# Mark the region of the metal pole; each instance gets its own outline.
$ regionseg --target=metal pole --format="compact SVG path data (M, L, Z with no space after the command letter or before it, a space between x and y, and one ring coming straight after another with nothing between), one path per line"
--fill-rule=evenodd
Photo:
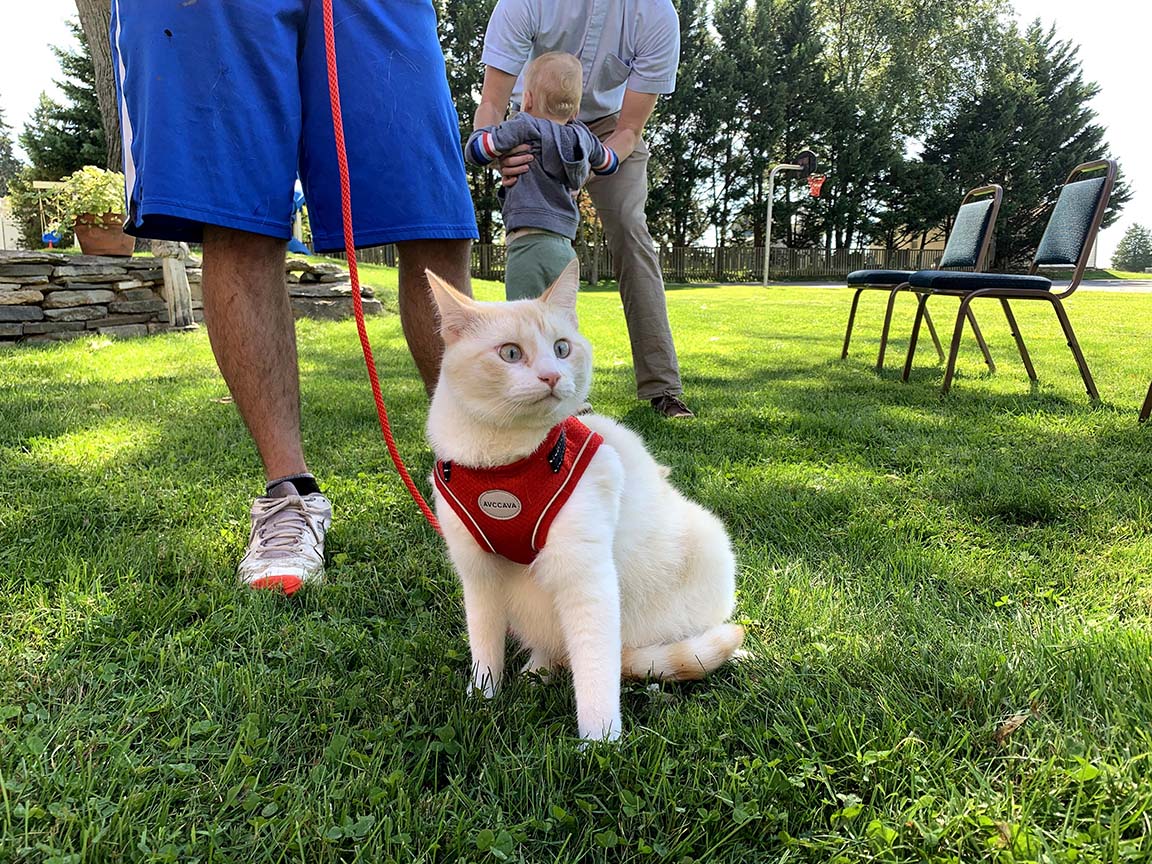
M769 283L772 218L775 178L777 173L783 170L802 171L802 166L791 164L780 164L771 170L769 176L767 196L763 278L763 287L767 287Z

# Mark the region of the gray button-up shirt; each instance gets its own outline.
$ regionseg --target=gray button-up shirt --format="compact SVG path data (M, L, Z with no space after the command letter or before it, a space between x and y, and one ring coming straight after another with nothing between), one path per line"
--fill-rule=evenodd
M518 77L512 98L518 104L523 90L522 71L529 59L550 51L561 51L577 55L583 64L584 86L579 119L586 122L620 111L626 89L649 94L667 94L674 91L680 44L679 21L671 0L499 0L488 23L481 62Z

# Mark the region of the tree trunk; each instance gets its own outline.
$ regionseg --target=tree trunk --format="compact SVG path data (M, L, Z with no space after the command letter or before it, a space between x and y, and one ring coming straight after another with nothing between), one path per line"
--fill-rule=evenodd
M109 34L110 24L110 0L74 0L82 28L89 45L94 67L96 88L107 146L106 167L110 170L123 171L122 143L116 99Z

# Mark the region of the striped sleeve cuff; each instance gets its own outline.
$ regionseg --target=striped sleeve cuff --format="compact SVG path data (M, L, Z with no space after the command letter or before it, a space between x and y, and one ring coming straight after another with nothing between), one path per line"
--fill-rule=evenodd
M619 160L615 152L610 148L604 146L605 157L602 163L592 167L593 174L602 175L607 175L615 173L619 166Z
M468 154L472 163L480 165L488 165L500 155L494 144L492 133L488 131L480 131L473 136L468 145Z

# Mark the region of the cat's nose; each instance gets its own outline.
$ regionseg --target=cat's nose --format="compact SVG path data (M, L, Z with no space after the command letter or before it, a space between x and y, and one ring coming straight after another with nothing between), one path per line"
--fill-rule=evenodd
M557 372L546 372L538 375L539 380L545 382L550 388L554 389L559 381L561 375Z

